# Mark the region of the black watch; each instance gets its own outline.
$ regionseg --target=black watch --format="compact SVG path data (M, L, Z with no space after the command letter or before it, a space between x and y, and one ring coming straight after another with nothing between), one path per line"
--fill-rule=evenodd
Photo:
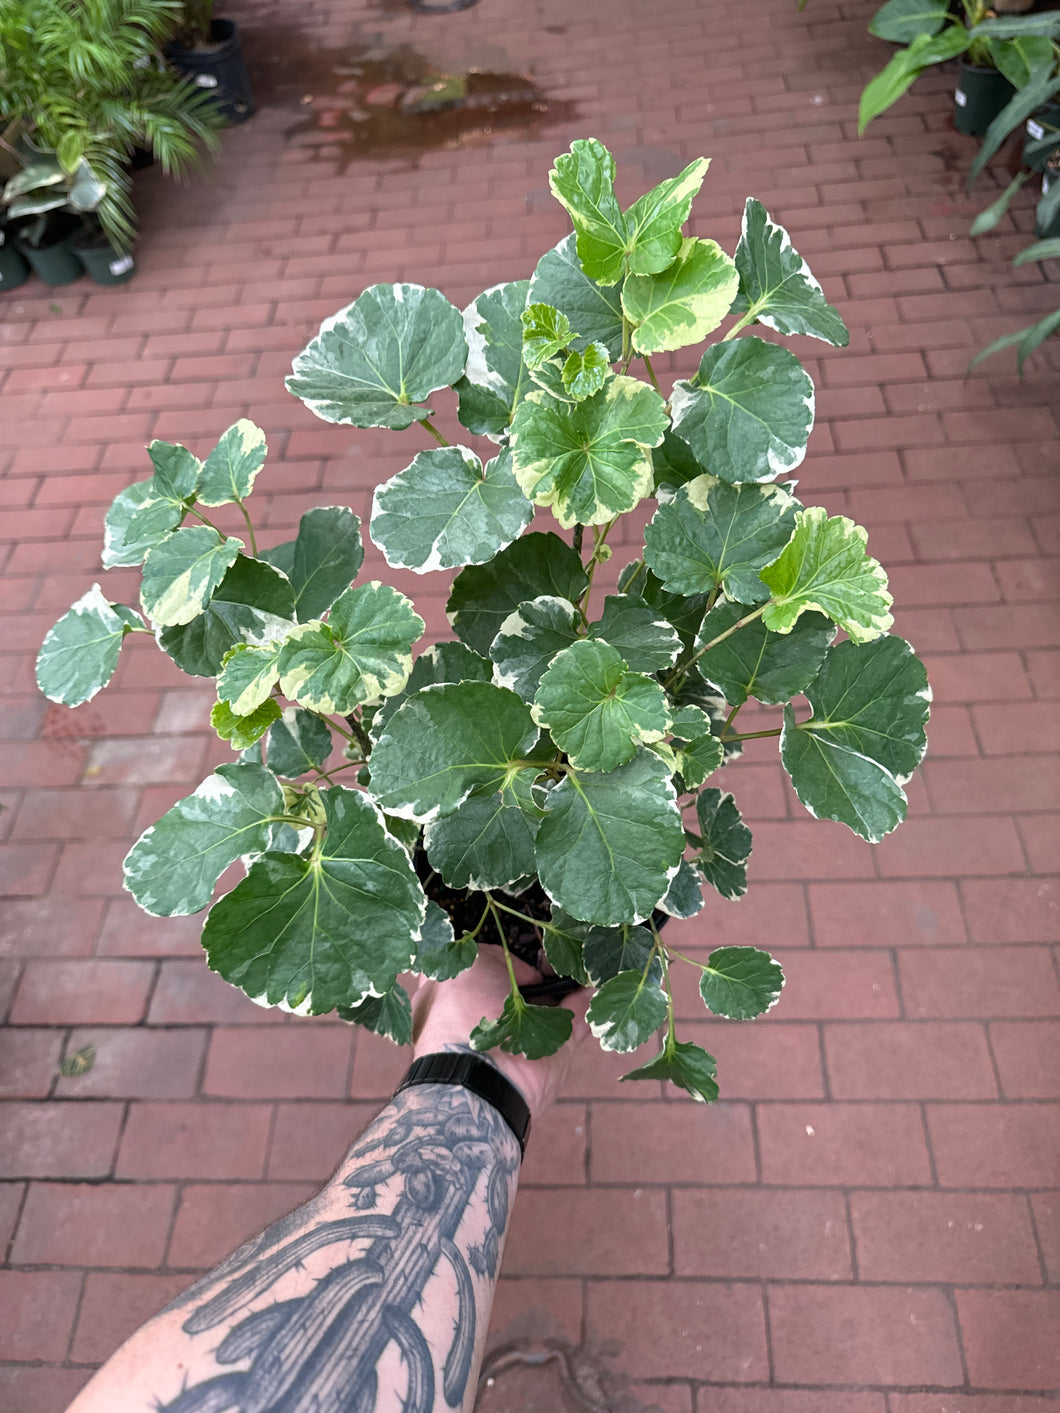
M529 1106L514 1085L494 1066L478 1055L465 1052L438 1052L422 1056L414 1061L395 1091L395 1095L410 1087L425 1084L444 1084L459 1085L473 1092L496 1109L514 1134L524 1155L531 1124L531 1116Z

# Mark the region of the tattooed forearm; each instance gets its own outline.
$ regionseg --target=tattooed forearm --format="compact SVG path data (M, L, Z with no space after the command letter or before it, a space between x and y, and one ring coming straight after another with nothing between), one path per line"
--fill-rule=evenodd
M358 1141L321 1197L277 1223L194 1289L177 1314L184 1336L209 1351L210 1358L187 1361L195 1373L177 1393L156 1389L154 1406L162 1413L306 1413L430 1413L471 1408L473 1383L519 1164L519 1144L494 1108L459 1086L427 1085L400 1094Z

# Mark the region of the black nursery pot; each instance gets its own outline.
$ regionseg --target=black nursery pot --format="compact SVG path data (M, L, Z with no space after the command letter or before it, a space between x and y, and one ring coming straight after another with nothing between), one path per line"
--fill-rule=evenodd
M85 271L96 284L107 286L121 284L132 278L136 268L133 256L116 249L101 231L93 230L77 235L72 242L73 250Z
M955 112L954 121L956 130L965 135L983 136L990 124L1006 105L1015 93L1015 88L1000 71L992 67L980 67L961 60L960 75L955 94Z
M19 240L19 248L32 268L45 283L51 286L62 286L79 279L85 271L70 244L71 226L69 221L56 217L50 221L41 241L36 246L24 238Z
M224 118L231 124L241 124L256 111L248 75L242 55L238 28L232 20L214 19L211 24L209 48L189 49L174 41L166 46L166 58L177 71L192 79L196 86L211 93Z
M30 273L30 267L22 254L11 241L7 232L0 228L0 293L16 288L25 282Z

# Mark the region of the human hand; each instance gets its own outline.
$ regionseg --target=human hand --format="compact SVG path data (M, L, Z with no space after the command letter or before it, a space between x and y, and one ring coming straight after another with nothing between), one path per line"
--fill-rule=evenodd
M414 1056L455 1048L470 1049L469 1035L482 1018L497 1018L510 990L510 979L500 947L490 945L479 946L479 955L472 967L451 980L442 983L423 978L413 997ZM560 1004L574 1013L572 1038L555 1055L532 1061L521 1055L510 1055L496 1048L482 1054L516 1086L527 1102L535 1121L551 1104L561 1090L571 1066L574 1051L590 1032L584 1019L589 997L583 989L563 999ZM513 957L517 981L523 984L542 980L537 971Z

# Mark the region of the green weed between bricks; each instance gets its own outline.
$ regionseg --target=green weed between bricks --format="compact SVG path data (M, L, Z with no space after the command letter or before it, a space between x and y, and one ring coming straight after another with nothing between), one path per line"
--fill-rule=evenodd
M477 938L524 914L526 889L538 880L552 907L539 933L554 970L593 988L588 1020L603 1049L630 1052L665 1027L660 1054L624 1078L666 1078L706 1101L718 1095L714 1058L676 1036L669 969L685 959L658 932L660 915L689 919L704 907L703 884L727 900L744 894L751 839L733 796L705 782L750 737L777 737L782 761L805 808L876 842L905 817L904 784L924 754L929 694L924 666L891 627L886 577L852 521L801 505L787 476L801 463L814 419L814 385L791 351L746 332L753 325L845 346L849 334L782 228L749 198L735 255L681 232L709 164L701 158L623 211L614 196L612 155L590 138L559 157L549 179L575 230L542 258L531 277L485 291L462 314L437 291L410 284L372 286L327 322L295 363L286 387L327 422L425 432L434 442L375 492L369 533L389 564L422 573L457 570L447 608L456 637L413 655L425 627L408 598L382 582L356 583L364 554L357 517L343 506L309 510L294 541L259 551L247 502L267 454L264 433L247 420L230 428L203 462L182 446L152 442L153 476L122 491L107 514L103 565L143 565L140 613L92 589L48 632L37 663L45 695L72 706L90 699L113 675L125 634L147 631L185 673L217 679L212 724L238 753L142 835L125 858L125 886L144 910L163 917L206 910L222 871L242 859L246 875L209 910L202 937L210 967L257 1001L312 1015L332 1011L401 1042L411 1038L410 1002L398 974L451 978L474 960ZM704 1006L719 1017L752 1018L775 1004L785 978L766 951L721 946L699 967ZM505 942L513 988L500 1015L476 1026L471 1043L542 1057L569 1038L571 1015L522 997ZM616 594L592 592L615 524L648 497L657 502L640 558L622 568ZM423 889L412 860L418 845L447 884L482 902L478 924L460 935ZM651 356L703 342L732 316L691 379L661 393ZM462 427L498 447L487 463L437 430L428 398L452 386ZM737 717L748 698L779 709L775 727L741 734ZM215 529L208 512L232 504L244 515L247 542ZM528 530L535 507L547 507L567 535Z

